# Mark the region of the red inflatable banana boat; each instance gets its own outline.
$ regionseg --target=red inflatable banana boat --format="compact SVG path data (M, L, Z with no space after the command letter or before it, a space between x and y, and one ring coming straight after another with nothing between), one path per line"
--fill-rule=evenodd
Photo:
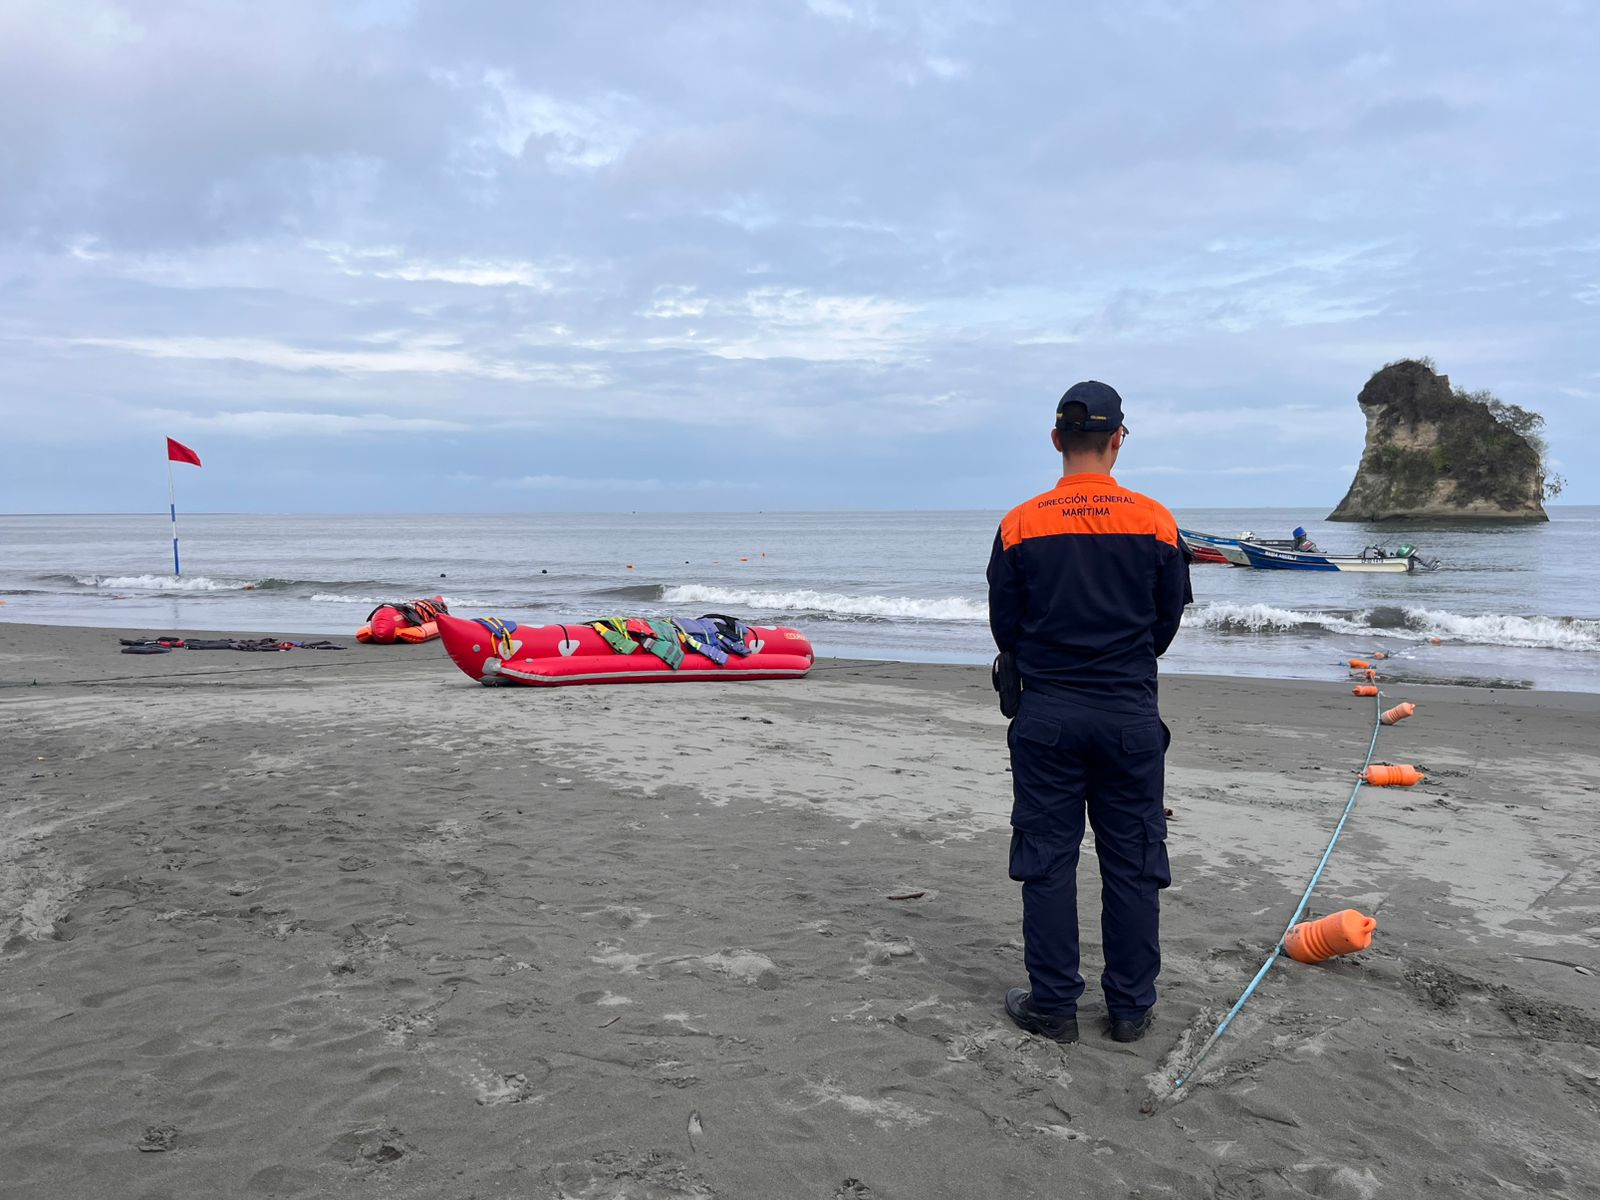
M556 686L583 684L801 678L813 667L814 655L808 639L791 628L741 627L744 653L723 653L724 663L697 651L687 638L680 646L681 659L675 667L642 645L625 654L590 624L577 623L531 626L496 619L468 620L442 613L436 618L439 634L450 657L468 676L486 685L509 684Z

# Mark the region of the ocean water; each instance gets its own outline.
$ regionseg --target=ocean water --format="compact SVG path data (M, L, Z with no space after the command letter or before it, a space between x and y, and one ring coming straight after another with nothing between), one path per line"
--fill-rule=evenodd
M0 516L0 637L7 621L128 629L207 629L350 636L377 603L440 593L459 616L498 615L533 624L619 613L695 615L712 610L803 629L821 655L973 663L990 659L984 572L999 512L482 515L189 515L181 518L184 575L173 577L167 515ZM1342 679L1344 659L1382 649L1392 655L1387 678L1588 691L1600 691L1600 507L1557 506L1547 526L1334 525L1303 509L1178 510L1181 525L1212 533L1283 536L1300 524L1329 552L1408 541L1445 564L1436 573L1399 575L1268 572L1199 564L1192 569L1195 603L1162 667L1167 672Z

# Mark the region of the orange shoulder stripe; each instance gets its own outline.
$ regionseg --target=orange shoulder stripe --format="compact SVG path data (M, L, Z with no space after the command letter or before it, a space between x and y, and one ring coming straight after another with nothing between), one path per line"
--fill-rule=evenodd
M1175 520L1164 506L1147 497L1101 479L1069 479L1055 489L1031 499L1008 513L1001 525L1002 545L1008 549L1029 538L1074 534L1143 534L1175 546L1179 545Z
M1017 544L1021 540L1020 521L1021 506L1006 514L1001 523L1001 539L1003 548L1009 549Z

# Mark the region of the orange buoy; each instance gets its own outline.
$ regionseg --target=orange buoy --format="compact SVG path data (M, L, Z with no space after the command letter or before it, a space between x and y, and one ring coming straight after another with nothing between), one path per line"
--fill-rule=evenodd
M1370 682L1376 681L1378 678L1378 672L1373 669L1368 669L1363 673L1363 677Z
M1333 957L1367 949L1371 944L1377 920L1354 909L1346 909L1315 920L1296 923L1284 937L1284 948L1291 957L1303 963L1315 963Z
M634 569L634 564L628 563L625 568L630 570Z
M1410 702L1403 702L1382 713L1380 719L1382 724L1386 726L1392 726L1414 714L1416 706Z
M1352 688L1352 694L1357 696L1366 697L1376 697L1379 693L1379 688L1373 685L1359 685Z
M1383 651L1374 651L1371 656L1374 660L1382 660L1389 657L1388 653Z
M1414 766L1407 764L1374 764L1367 767L1363 775L1364 780L1369 784L1376 786L1411 786L1424 780L1425 776Z
M1429 644L1437 646L1442 644L1442 639L1436 636L1428 638Z
M1353 658L1348 661L1350 669L1368 669L1371 665L1368 661L1360 659Z

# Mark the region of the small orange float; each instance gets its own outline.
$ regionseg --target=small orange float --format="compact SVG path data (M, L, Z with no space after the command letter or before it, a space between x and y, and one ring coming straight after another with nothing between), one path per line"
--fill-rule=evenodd
M1367 767L1363 775L1365 782L1375 786L1412 786L1425 780L1425 776L1414 766L1407 764L1374 764Z
M1346 909L1312 921L1301 922L1292 927L1284 938L1284 950L1297 961L1310 964L1333 957L1367 949L1371 944L1377 920L1354 909Z
M1409 717L1415 713L1415 705L1410 702L1403 702L1383 712L1380 718L1382 724L1386 726L1392 726Z

